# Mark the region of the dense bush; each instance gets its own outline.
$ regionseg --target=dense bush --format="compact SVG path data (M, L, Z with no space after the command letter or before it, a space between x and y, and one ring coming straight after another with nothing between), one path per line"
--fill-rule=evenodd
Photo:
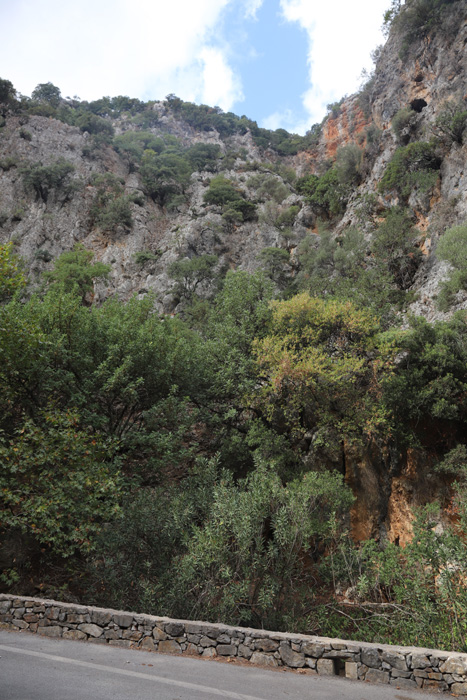
M434 129L434 133L449 143L453 142L462 145L467 127L467 111L465 103L461 102L444 102L435 122Z
M467 288L467 225L460 225L452 228L445 232L438 244L436 252L438 258L445 261L449 262L453 269L448 280L442 283L438 299L438 304L441 309L446 311L454 301L456 293Z
M20 170L25 188L34 192L42 201L46 203L52 191L61 191L66 197L73 190L74 184L70 177L75 169L73 164L60 157L59 159L49 165L45 166L40 163L32 163L22 166Z
M407 146L398 148L388 165L380 182L379 186L380 192L396 191L403 200L407 200L414 188L424 192L431 190L437 181L442 159L435 144L431 142L415 142Z

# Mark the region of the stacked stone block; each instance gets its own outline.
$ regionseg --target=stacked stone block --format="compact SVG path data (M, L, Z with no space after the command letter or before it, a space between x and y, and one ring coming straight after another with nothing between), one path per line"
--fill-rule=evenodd
M160 652L241 659L246 662L263 666L302 669L321 675L340 675L356 681L391 684L404 689L421 688L426 690L447 691L456 695L467 696L467 655L443 651L355 642L295 634L273 632L201 622L192 622L72 604L35 598L0 595L0 628L34 632L49 637L86 641L101 644Z

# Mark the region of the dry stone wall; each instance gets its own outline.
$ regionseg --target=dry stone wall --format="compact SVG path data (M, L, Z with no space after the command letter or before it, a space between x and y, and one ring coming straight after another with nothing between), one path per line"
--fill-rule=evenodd
M351 679L394 685L400 688L422 688L426 690L448 691L455 695L467 696L467 654L409 647L399 647L253 629L201 622L186 621L27 597L0 594L0 629L5 629L34 632L45 636L168 653L188 654L209 657L237 658L261 666L307 669L320 675L341 675Z

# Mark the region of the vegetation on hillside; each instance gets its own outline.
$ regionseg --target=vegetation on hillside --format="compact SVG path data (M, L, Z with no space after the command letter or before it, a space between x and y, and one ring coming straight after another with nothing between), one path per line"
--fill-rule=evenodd
M314 125L304 137L263 129L247 118L169 95L161 104L121 96L88 102L65 98L51 82L38 85L29 99L17 94L10 80L0 80L0 119L11 118L24 150L34 143L33 115L62 121L87 136L82 153L86 170L61 157L41 162L9 155L0 161L0 170L16 174L15 211L0 211L0 227L15 227L29 205L43 211L66 207L76 194L85 190L88 204L83 226L100 240L131 234L142 210L157 213L164 225L181 212L216 245L179 246L177 226L172 229L175 253L166 269L175 314L162 314L151 292L123 301L114 295L97 305L95 287L113 271L79 243L55 259L43 246L35 251L33 272L29 277L12 241L0 246L0 402L0 580L4 588L177 617L467 651L467 311L433 323L406 315L423 258L420 221L444 174L443 161L449 150L465 148L467 113L460 98L441 105L429 130L420 131L413 107L398 109L384 137L393 144L392 155L372 191L362 186L380 151L382 132L371 122L327 162L297 178L289 157L303 150L315 154L322 127ZM438 485L439 499L414 511L413 540L403 548L383 537L357 543L350 536L355 497L345 479L351 461L375 460L384 484L400 474L403 463L419 460L419 478ZM436 253L447 269L436 302L448 312L467 290L467 226L451 219L447 204L441 211ZM408 43L428 33L455 0L395 0L385 19ZM253 238L265 229L273 242L255 254L256 272L229 269L223 254L227 239L245 231ZM152 273L164 252L144 247L132 255L132 268ZM213 133L216 143L193 142L171 133L166 123L183 125L176 133ZM338 117L342 104L329 105L329 117ZM344 216L351 203L355 214L351 227ZM195 178L199 184L196 206L190 190ZM237 144L248 133L250 153ZM362 97L371 108L370 87Z

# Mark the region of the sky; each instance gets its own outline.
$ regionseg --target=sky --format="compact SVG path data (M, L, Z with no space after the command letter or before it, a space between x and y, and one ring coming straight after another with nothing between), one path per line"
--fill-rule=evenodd
M382 17L391 0L79 0L0 0L0 23L3 28L0 77L10 80L20 93L29 96L37 84L50 82L59 87L63 96L91 100L106 96L126 95L144 100L161 100L171 93L189 101L211 105L246 116L271 129L282 128L302 134L324 117L327 105L359 89L362 69L372 70L371 51L384 41L381 31Z

